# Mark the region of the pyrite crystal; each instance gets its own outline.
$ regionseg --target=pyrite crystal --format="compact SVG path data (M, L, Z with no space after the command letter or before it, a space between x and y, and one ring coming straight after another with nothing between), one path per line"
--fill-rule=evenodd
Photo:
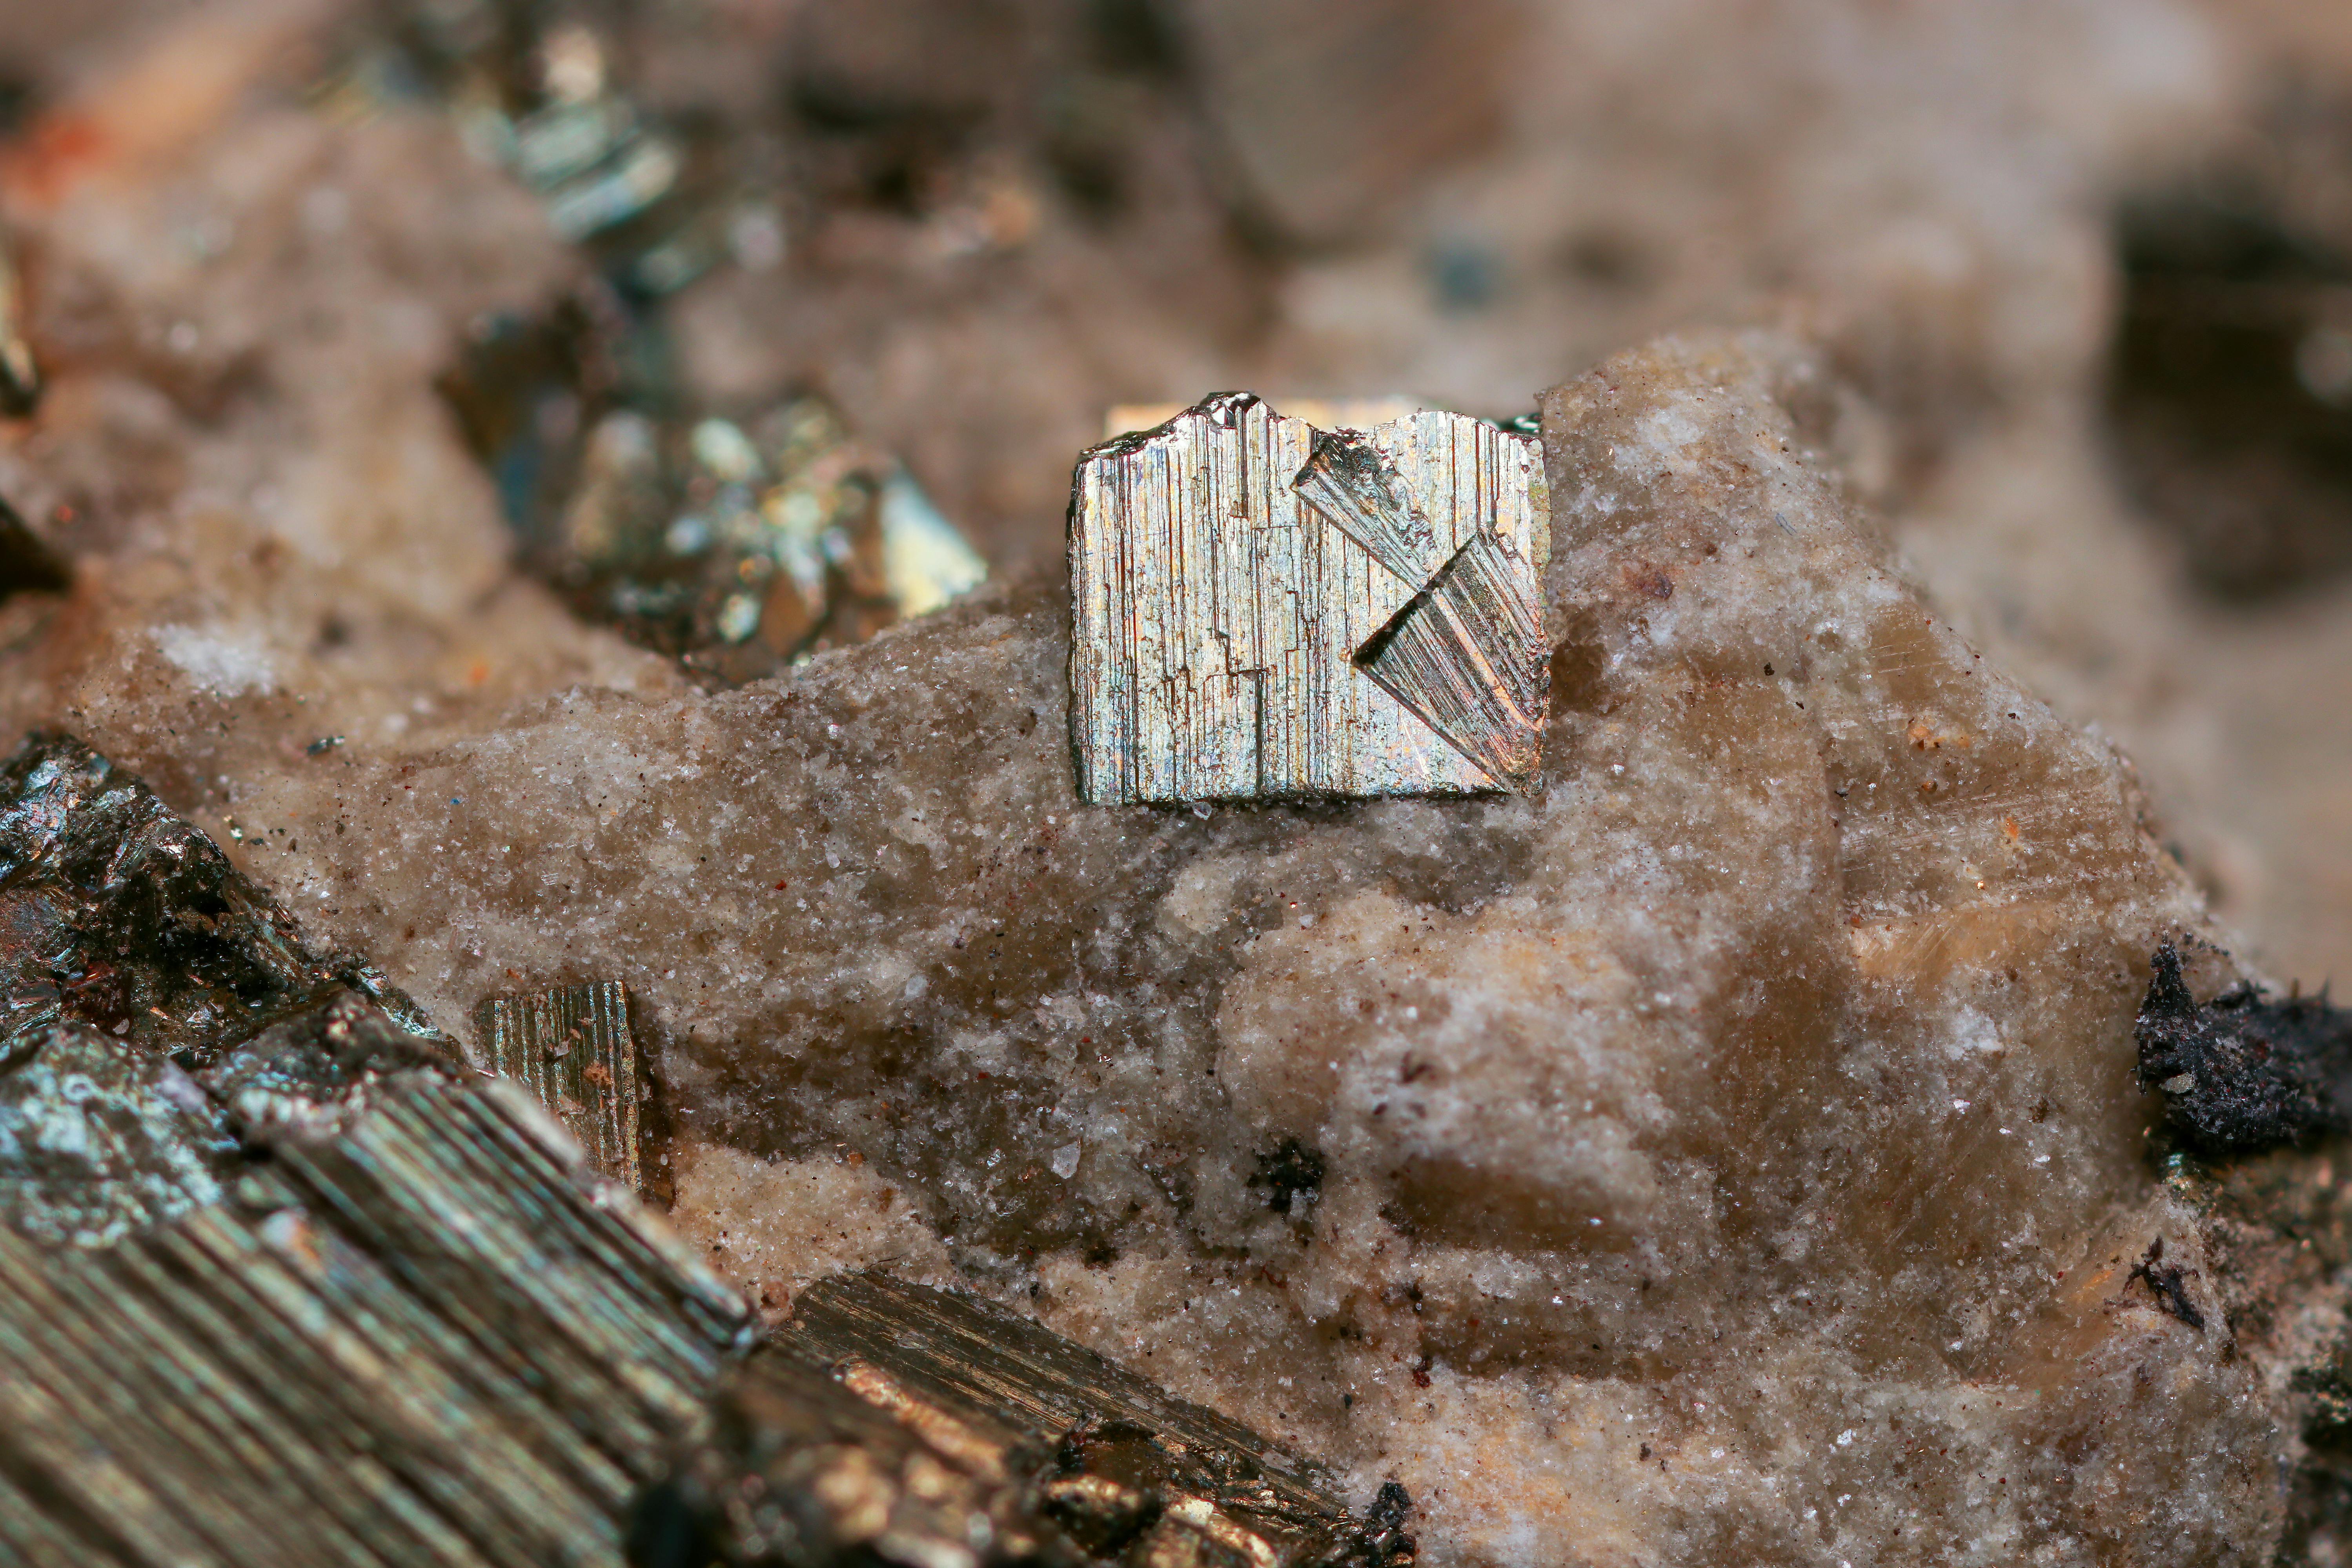
M1115 1564L1144 1568L1407 1568L1416 1545L1401 1523L1411 1503L1401 1487L1384 1486L1362 1519L1348 1510L1329 1470L1215 1413L1179 1399L1069 1340L978 1298L858 1273L828 1280L800 1297L793 1318L720 1392L712 1439L695 1448L641 1518L639 1536L667 1546L643 1553L647 1568L885 1562L917 1568L980 1568L980 1564Z
M581 1150L520 1089L471 1074L405 998L353 960L315 957L288 914L142 783L68 737L37 737L0 770L0 967L9 1014L0 1039L0 1561L46 1567L227 1568L231 1565L616 1563L628 1509L688 1432L750 1326L743 1301L592 1169ZM541 1005L614 1061L616 987Z
M1071 724L1081 798L1097 804L1258 798L1532 791L1538 784L1549 681L1539 591L1549 536L1546 484L1538 441L1459 413L1419 412L1363 432L1323 432L1244 392L1213 397L1159 427L1097 445L1078 463L1071 505Z
M987 565L895 457L853 437L825 399L787 395L739 418L681 413L654 332L643 327L609 294L594 289L540 317L485 322L441 384L474 451L496 477L524 563L559 589L583 618L612 624L632 641L672 656L706 685L736 685L774 674L814 653L863 641L889 624L936 610L985 580Z
M644 1186L640 1144L646 1084L631 1023L627 987L616 980L485 998L476 1009L476 1037L488 1070L521 1082L561 1120L604 1173L634 1192Z
M701 1420L704 1400L746 1327L740 1301L630 1203L602 1200L577 1152L520 1092L502 1084L461 1084L428 1069L394 1075L329 1136L279 1135L232 1195L99 1247L48 1250L0 1230L0 1560L44 1567L231 1568L239 1564L617 1564L623 1525L638 1490L659 1477L670 1447Z
M37 734L0 766L0 967L10 1011L0 1021L0 1061L11 1061L31 1033L73 1021L106 1032L143 1054L192 1072L210 1069L236 1046L264 1030L347 992L366 998L407 1033L437 1039L413 1002L358 957L313 952L281 905L241 874L212 840L168 809L148 786L68 735Z
M591 7L463 0L445 12L429 6L360 46L319 90L352 112L366 112L430 84L472 141L541 201L545 222L596 274L544 311L486 313L440 383L471 446L495 479L524 565L552 583L582 616L676 659L705 685L738 685L769 676L817 652L862 641L895 622L931 612L986 580L987 565L896 457L855 438L826 400L801 390L725 410L702 407L677 362L667 298L734 258L772 267L783 246L775 193L734 152L757 141L664 116L634 95L618 14Z
M753 1324L744 1302L608 1179L636 1185L643 1085L625 986L613 981L486 998L476 1017L489 1078L470 1072L406 1001L355 964L312 958L291 918L144 786L68 737L36 737L0 774L0 883L10 1028L0 1035L0 1560L47 1568L562 1563L811 1568L1124 1564L1130 1568L1388 1568L1412 1560L1398 1488L1358 1521L1328 1471L1002 1308L872 1277L835 1281L802 1296L799 1320L747 1365Z

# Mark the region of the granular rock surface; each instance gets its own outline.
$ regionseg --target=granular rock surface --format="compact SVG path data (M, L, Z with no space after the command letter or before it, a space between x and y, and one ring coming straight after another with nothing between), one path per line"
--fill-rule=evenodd
M1034 581L820 659L791 682L671 701L584 689L513 712L497 730L403 751L351 745L244 783L234 806L259 872L330 940L373 954L438 1017L513 985L614 976L629 983L679 1120L677 1217L780 1306L806 1278L850 1263L982 1283L1129 1364L1343 1465L1365 1495L1391 1478L1410 1490L1434 1563L2258 1561L2283 1528L2284 1380L2325 1332L2325 1310L2233 1318L2238 1282L2306 1302L2327 1264L2253 1220L2227 1230L2193 1176L2159 1183L2146 1144L2157 1108L2132 1087L2132 1020L2156 944L2205 932L2199 895L2144 826L2142 800L2121 762L1990 667L1907 586L1839 478L1840 402L1815 362L1776 338L1665 339L1547 394L1555 705L1543 798L1174 809L1077 807L1066 726L1066 601ZM129 689L83 712L93 740L131 763L169 747ZM2237 971L2194 947L2190 982L2209 993Z
M71 727L200 824L321 944L370 956L446 1027L494 993L625 980L676 1123L675 1218L772 1311L813 1279L864 1266L983 1289L1131 1366L1340 1466L1362 1503L1396 1479L1432 1563L2323 1562L2352 1501L2352 1363L2342 1324L2352 1245L2328 1149L2202 1166L2171 1147L2134 1078L2133 1018L2167 939L2200 1001L2245 978L2199 888L2312 980L2343 946L2343 587L2260 619L2187 603L2099 462L2092 397L2110 286L2095 212L2139 142L2220 110L2187 6L2085 0L2054 35L2011 24L2030 9L1874 8L1870 47L1836 53L1851 8L1567 7L1520 59L1508 157L1425 191L1391 245L1304 259L1276 285L1242 265L1191 175L1099 232L1050 204L1026 250L934 246L955 214L840 214L796 238L787 277L734 273L680 300L682 350L703 392L759 394L813 368L1005 566L1053 555L1064 465L1113 398L1395 386L1496 413L1615 343L1794 281L1831 361L1869 382L1878 412L1781 339L1691 335L1620 355L1543 400L1556 530L1547 599L1556 703L1538 799L1090 810L1075 803L1066 727L1067 597L1050 570L780 679L705 695L514 573L494 498L431 388L476 316L537 304L578 273L529 201L415 108L347 124L304 106L288 44L336 5L222 5L163 17L175 43L92 37L58 120L107 131L7 161L0 191L27 253L50 400L0 445L0 489L77 563L74 589L0 604L0 749L36 722ZM2164 816L2079 720L2096 716L2149 760ZM2014 50L2036 55L2026 88L1990 96ZM1138 253L1185 287L1134 288Z

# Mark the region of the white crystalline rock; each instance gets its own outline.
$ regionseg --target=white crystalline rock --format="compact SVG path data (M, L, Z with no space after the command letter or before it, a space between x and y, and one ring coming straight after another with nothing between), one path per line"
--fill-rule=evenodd
M268 694L276 688L275 669L269 651L247 628L211 630L192 626L173 624L158 627L153 635L158 651L202 689L221 696Z

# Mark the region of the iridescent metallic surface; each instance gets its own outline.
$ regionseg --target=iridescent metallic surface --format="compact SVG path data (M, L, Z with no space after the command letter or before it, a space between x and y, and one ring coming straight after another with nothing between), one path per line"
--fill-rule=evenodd
M703 685L739 686L942 606L985 580L986 563L896 456L858 438L824 399L793 387L719 409L697 396L674 351L667 299L714 269L774 270L787 253L778 168L762 133L703 116L667 116L644 93L628 41L631 8L515 0L450 0L356 22L351 45L314 93L328 113L361 119L394 109L437 108L473 148L538 196L551 229L575 246L590 277L542 308L487 312L440 382L469 444L492 475L526 566L552 583L581 614L676 659ZM6 274L0 270L0 413L7 408ZM0 594L8 539L0 527Z
M0 987L10 1006L0 1020L0 1063L14 1062L30 1038L60 1024L79 1023L193 1073L208 1071L249 1039L346 992L369 999L403 1032L430 1041L440 1038L415 1005L370 964L309 946L286 908L242 873L209 837L165 806L147 785L69 735L37 732L0 765Z
M830 403L814 394L789 395L736 414L692 413L619 304L595 291L540 317L488 322L441 384L470 444L497 479L526 564L554 584L583 616L614 625L631 640L677 658L698 681L729 686L772 675L820 652L865 641L885 627L941 607L985 580L987 565L895 456L855 436Z
M0 1228L0 1562L167 1568L383 1563L615 1565L635 1495L661 1474L670 1448L702 1423L707 1395L749 1336L741 1301L635 1203L604 1193L563 1134L514 1086L420 1071L379 1084L332 1137L280 1139L227 1197L134 1231L109 1248L47 1249Z
M1074 612L1071 726L1080 797L1098 804L1263 798L1530 791L1537 786L1549 682L1539 583L1549 544L1549 502L1538 441L1465 414L1419 411L1361 432L1324 433L1245 392L1217 395L1154 429L1109 441L1081 457L1073 488L1070 547Z

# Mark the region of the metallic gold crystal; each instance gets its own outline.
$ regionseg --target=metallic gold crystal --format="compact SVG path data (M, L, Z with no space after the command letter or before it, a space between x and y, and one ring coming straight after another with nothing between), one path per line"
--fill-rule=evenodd
M1421 401L1398 394L1347 398L1277 396L1265 400L1285 416L1305 421L1321 430L1364 430L1410 416L1428 406ZM1105 414L1103 434L1105 441L1162 425L1188 412L1183 403L1163 402L1112 405Z
M1244 392L1216 396L1154 429L1108 442L1082 457L1074 484L1070 544L1074 604L1072 727L1081 797L1093 803L1532 789L1537 782L1548 681L1539 583L1549 541L1548 501L1538 443L1481 420L1444 412L1415 412L1363 433L1325 434Z
M1022 1563L1168 1568L1410 1568L1417 1549L1404 1528L1411 1500L1392 1483L1363 1516L1349 1510L1339 1479L1322 1465L1211 1410L1181 1401L1138 1375L1004 1308L960 1292L934 1291L870 1273L831 1278L801 1295L786 1325L720 1390L713 1440L696 1446L675 1472L674 1497L729 1568L858 1561L963 1568ZM775 1550L780 1538L799 1542L799 1552Z
M562 1121L603 1171L635 1192L642 1187L639 1140L642 1106L639 1059L630 1024L628 991L623 982L610 981L484 999L476 1009L477 1033L488 1069L497 1075L519 1081Z

